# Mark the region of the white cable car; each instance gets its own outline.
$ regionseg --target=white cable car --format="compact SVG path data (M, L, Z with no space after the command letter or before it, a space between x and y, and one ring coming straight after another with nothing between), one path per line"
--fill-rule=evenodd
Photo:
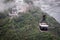
M47 23L45 19L47 18L45 16L47 15L43 15L43 18L41 23L39 23L39 27L41 31L48 31L48 29L49 25Z
M48 26L50 26L45 23L39 23L39 27L41 31L48 31L48 27Z

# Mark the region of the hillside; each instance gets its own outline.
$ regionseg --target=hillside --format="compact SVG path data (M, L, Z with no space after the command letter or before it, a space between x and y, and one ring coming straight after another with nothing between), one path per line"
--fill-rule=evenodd
M39 21L41 20L42 16L42 15L45 13L37 10L39 9L36 9L32 10L28 10L30 11L22 14L18 14L21 16L11 19L10 20L8 14L6 14L0 13L0 40L60 40L60 24L52 17L50 17L47 13L46 16L47 14L47 19L46 19L48 23L50 26L48 27L55 27L53 28L49 28L48 32L40 32L39 27Z

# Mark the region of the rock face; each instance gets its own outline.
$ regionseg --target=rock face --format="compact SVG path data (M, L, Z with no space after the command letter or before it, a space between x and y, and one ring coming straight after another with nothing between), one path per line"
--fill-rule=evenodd
M59 23L60 21L60 0L40 0L41 8L42 10L46 12L50 15L54 17Z
M19 15L17 14L24 12L26 12L28 7L29 6L25 3L24 2L23 0L14 0L14 4L16 4L11 8L11 12L9 12L9 15L11 19L15 17L15 16L18 17Z

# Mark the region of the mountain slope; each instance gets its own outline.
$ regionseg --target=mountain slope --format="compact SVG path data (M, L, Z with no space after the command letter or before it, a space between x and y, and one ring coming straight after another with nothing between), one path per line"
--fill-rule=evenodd
M22 14L18 14L21 15L17 18L10 19L8 18L10 17L6 16L3 18L0 18L0 24L3 24L1 25L0 26L1 26L0 30L1 28L0 32L1 30L0 36L0 40L60 40L59 34L60 36L60 30L59 32L60 28L59 26L60 26L59 22L58 24L57 21L53 18L46 14L47 16L47 20L46 18L47 21L50 26L48 27L55 27L53 28L49 28L49 31L47 32L40 32L39 27L39 21L41 20L42 16L42 15L45 13L37 10L39 9L30 9L32 10L28 10L30 11ZM4 14L1 16L2 17L3 17ZM7 20L8 20L8 21L7 22Z

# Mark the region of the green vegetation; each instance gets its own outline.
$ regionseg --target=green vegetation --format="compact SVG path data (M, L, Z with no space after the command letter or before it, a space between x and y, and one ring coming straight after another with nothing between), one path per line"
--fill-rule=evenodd
M10 20L8 14L6 14L0 13L0 40L60 40L60 24L58 23L57 22L55 19L46 14L47 15L47 19L46 19L48 23L50 26L48 27L56 27L54 28L49 28L49 31L47 32L40 32L39 28L39 24L38 26L40 19L41 21L41 18L44 13L40 11L37 11L39 10L34 8L34 11L33 9L29 10L30 11L22 14L18 14L20 15L22 15L17 18L12 18L14 19Z

